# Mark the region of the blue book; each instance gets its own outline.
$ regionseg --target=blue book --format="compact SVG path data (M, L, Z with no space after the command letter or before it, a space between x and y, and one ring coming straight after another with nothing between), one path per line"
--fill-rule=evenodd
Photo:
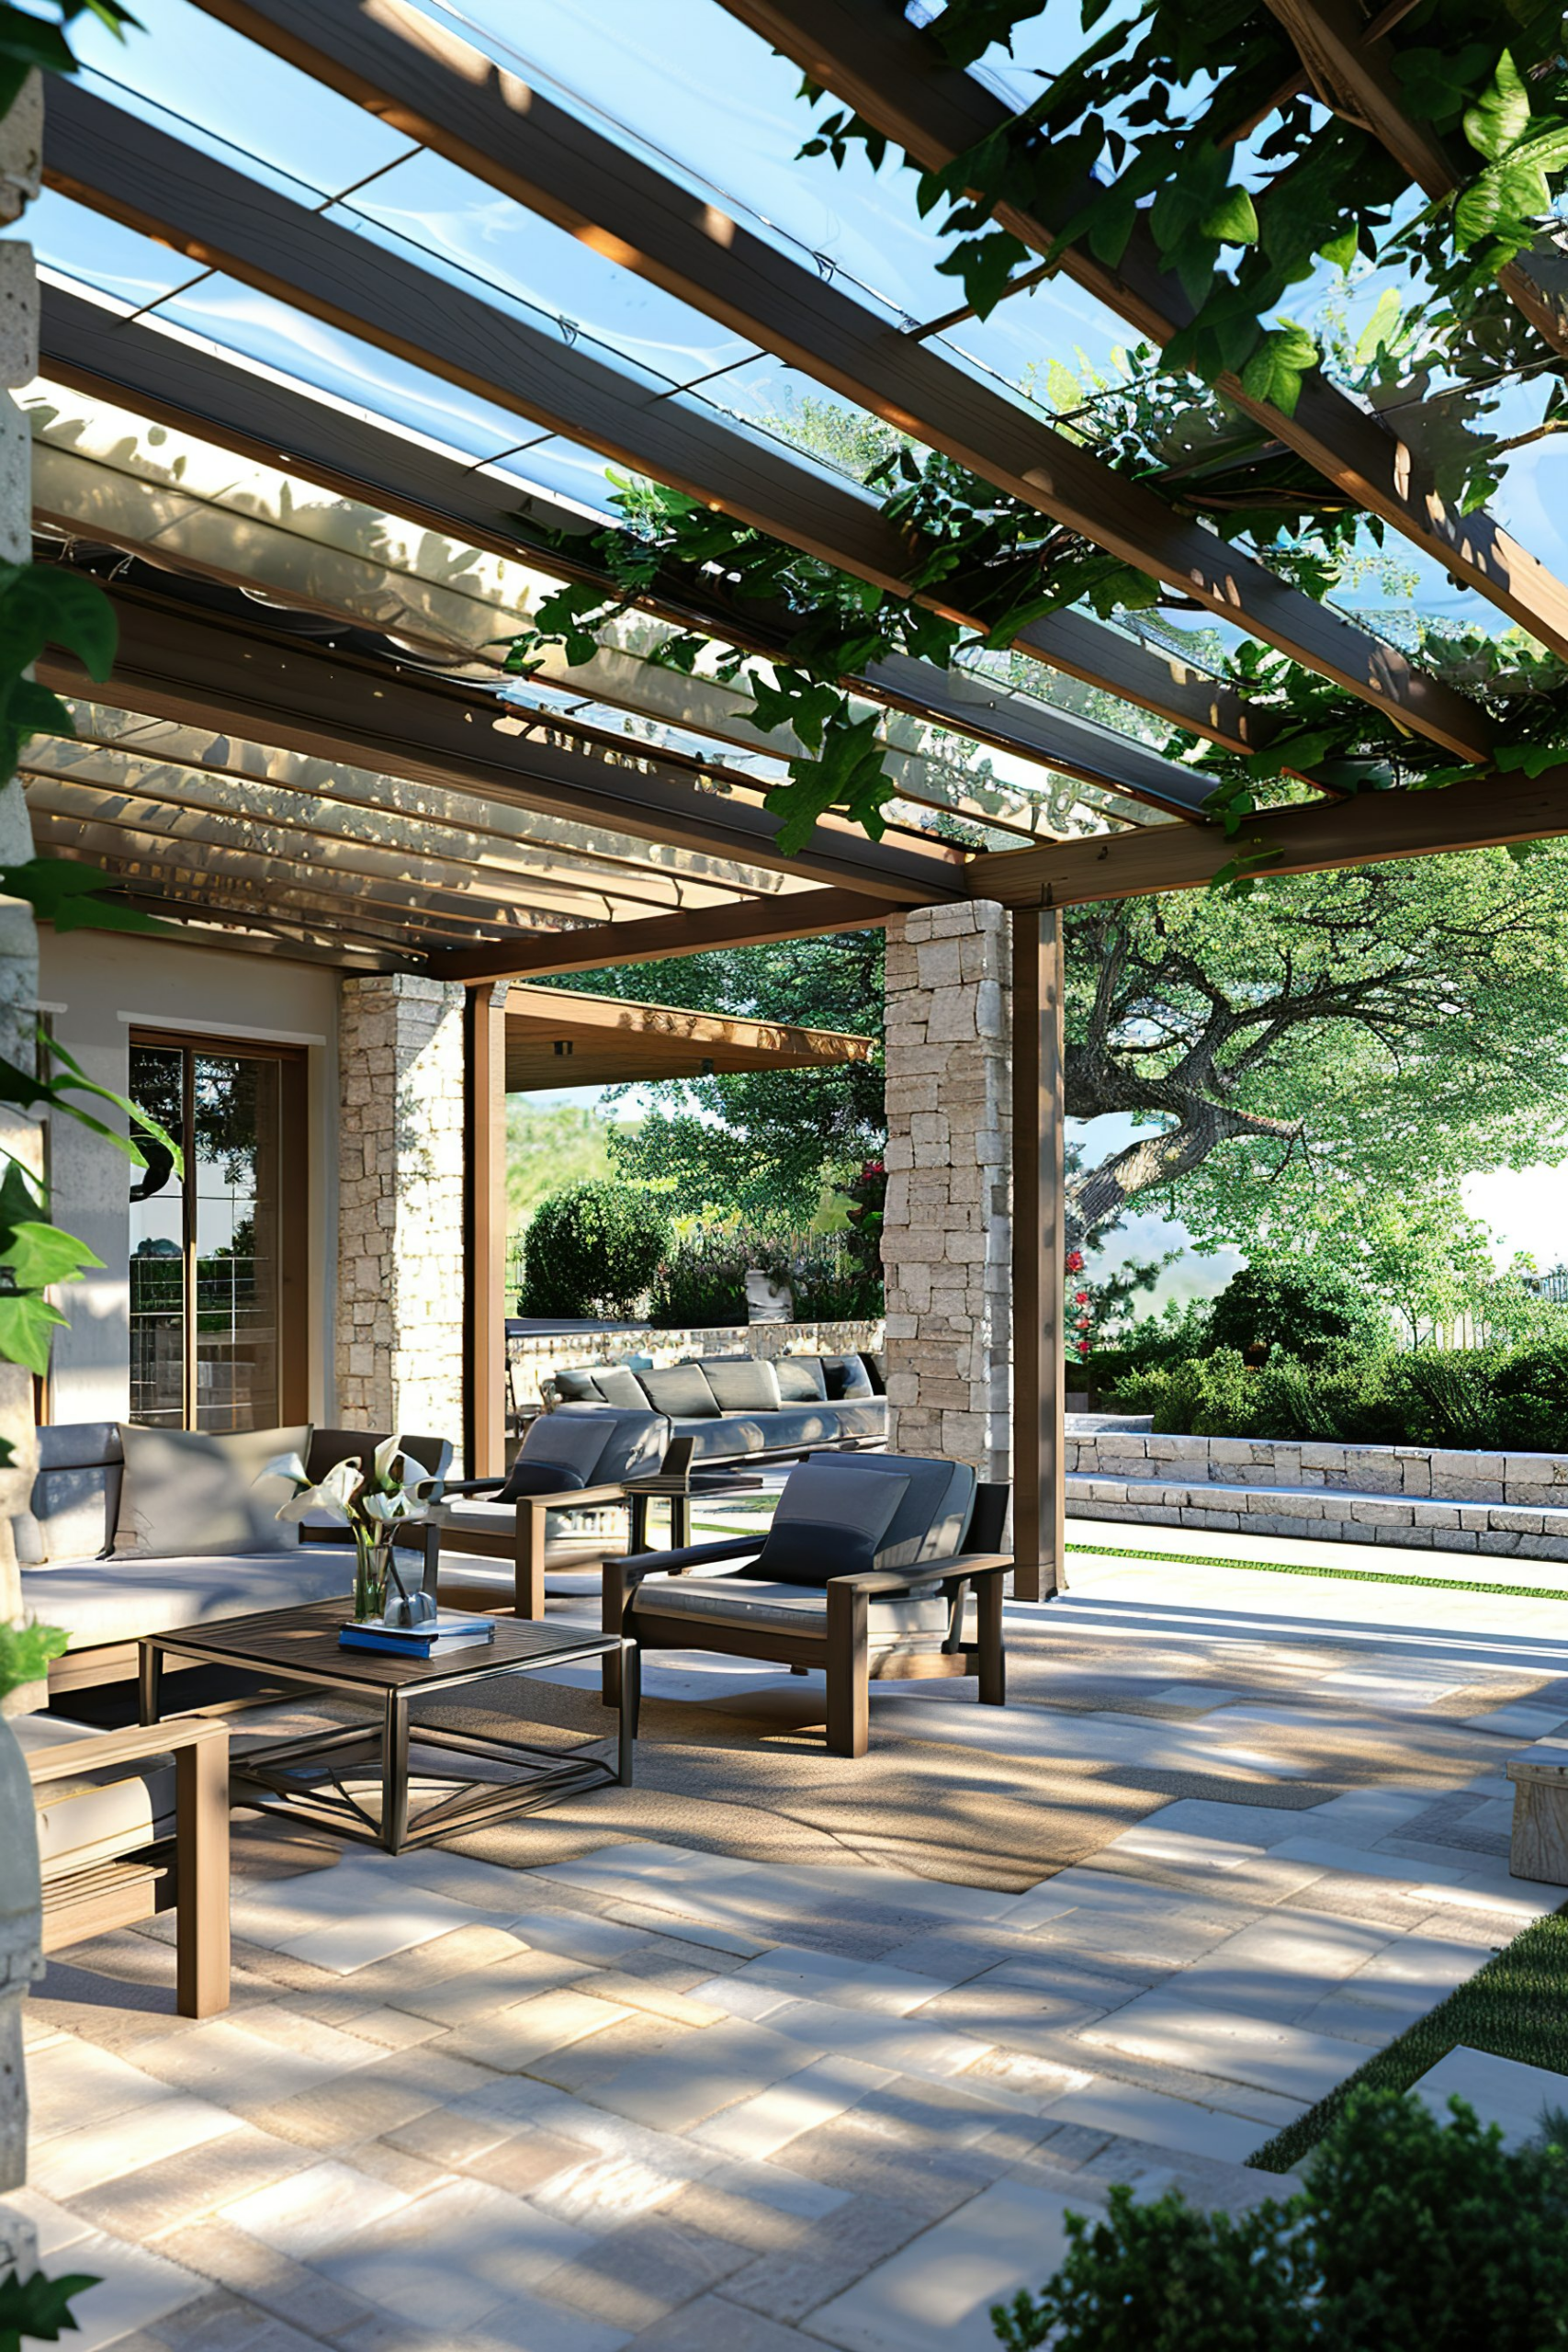
M412 1628L389 1627L377 1621L346 1623L340 1629L339 1646L425 1659L456 1648L493 1642L494 1621L487 1617L444 1612L435 1621Z

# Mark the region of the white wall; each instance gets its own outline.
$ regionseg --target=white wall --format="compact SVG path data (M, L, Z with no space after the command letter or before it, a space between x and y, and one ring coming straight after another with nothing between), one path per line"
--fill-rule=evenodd
M130 1026L186 1030L217 1038L233 1036L304 1046L308 1052L310 1128L310 1418L329 1423L334 1413L332 1318L336 1283L339 977L331 969L263 955L130 935L76 931L62 937L44 927L39 935L39 998L57 1036L93 1079L123 1095L127 1091ZM127 1419L129 1412L129 1164L118 1152L70 1120L55 1120L50 1144L54 1219L94 1250L105 1265L60 1295L71 1326L55 1338L51 1412L55 1422Z

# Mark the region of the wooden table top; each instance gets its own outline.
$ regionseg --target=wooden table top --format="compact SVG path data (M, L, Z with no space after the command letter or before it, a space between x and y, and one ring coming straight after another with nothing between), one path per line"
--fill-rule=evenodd
M620 1637L498 1615L493 1641L446 1649L426 1659L339 1646L337 1635L346 1620L344 1600L330 1600L288 1609L186 1627L142 1637L141 1645L236 1667L274 1670L310 1680L381 1690L450 1681L502 1669L603 1655L620 1648Z

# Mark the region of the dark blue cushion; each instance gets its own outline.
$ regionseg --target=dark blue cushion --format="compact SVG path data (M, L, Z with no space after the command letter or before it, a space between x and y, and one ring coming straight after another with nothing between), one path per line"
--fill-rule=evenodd
M855 1481L828 1476L822 1464L812 1460L791 1471L751 1575L759 1578L822 1588L835 1576L868 1571L876 1565L876 1552L906 1494L908 1479L892 1475Z

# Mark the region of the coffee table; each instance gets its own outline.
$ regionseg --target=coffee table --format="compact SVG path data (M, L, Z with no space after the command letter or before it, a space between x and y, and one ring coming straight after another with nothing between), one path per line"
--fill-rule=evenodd
M345 1604L332 1600L155 1634L140 1639L140 1717L144 1725L159 1722L162 1667L166 1656L225 1666L371 1703L380 1720L284 1740L233 1758L231 1781L244 1803L260 1810L310 1822L394 1853L546 1804L604 1782L630 1786L640 1682L638 1648L632 1640L503 1616L495 1619L495 1640L423 1660L338 1646ZM613 1657L623 1696L613 1761L606 1742L565 1757L513 1740L411 1722L411 1702L503 1676ZM410 1738L418 1746L479 1758L511 1768L507 1779L479 1779L421 1768L418 1777L451 1786L410 1817ZM378 1820L345 1786L345 1769L357 1758L379 1775L381 1802Z

